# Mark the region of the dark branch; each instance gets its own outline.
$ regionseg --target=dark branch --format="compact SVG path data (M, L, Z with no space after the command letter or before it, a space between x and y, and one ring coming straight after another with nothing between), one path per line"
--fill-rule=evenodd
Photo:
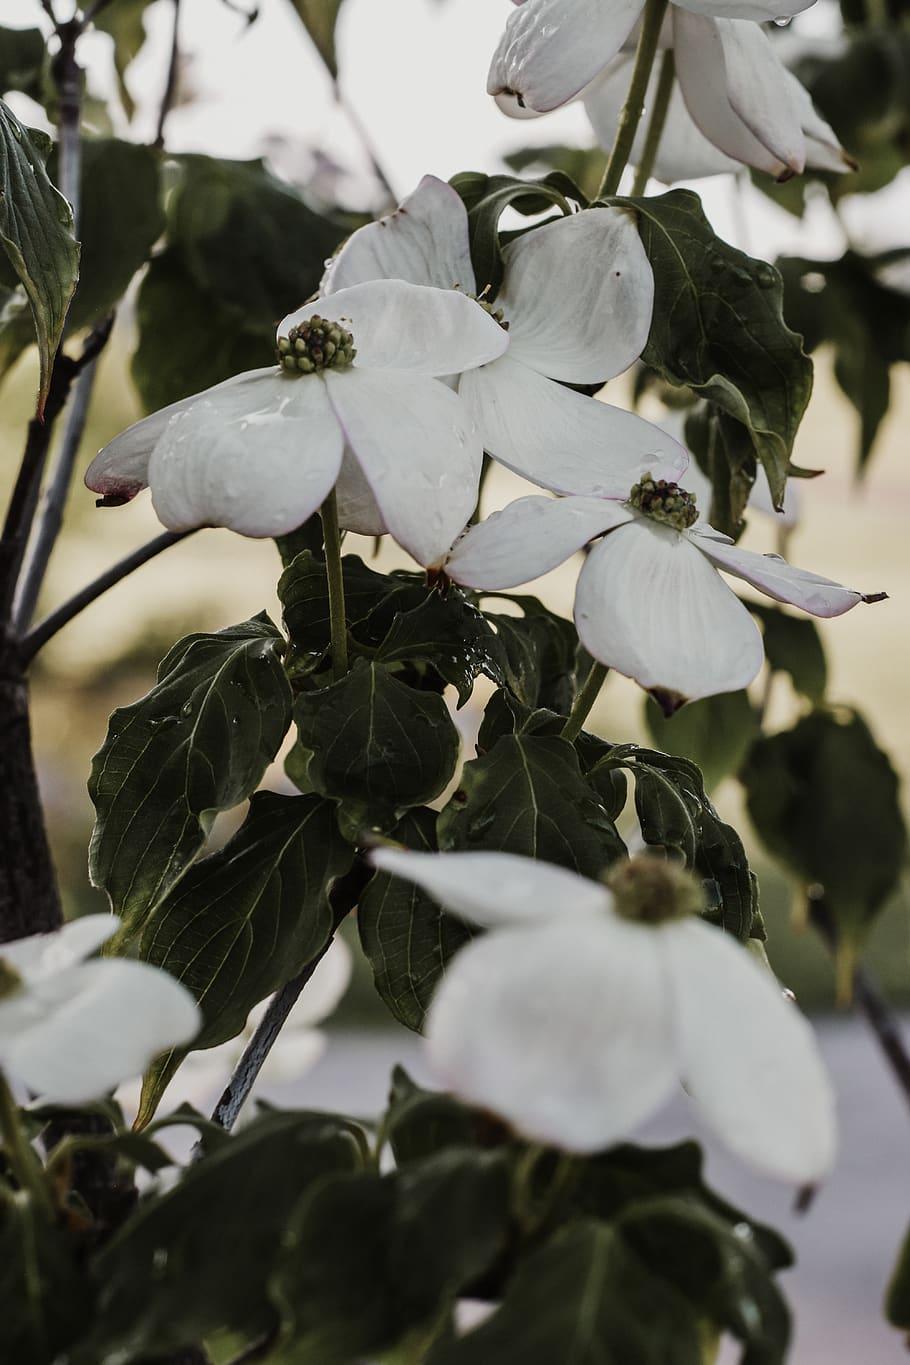
M179 38L180 0L172 0L173 8L173 22L171 46L167 74L158 117L156 134L153 145L158 149L163 149L165 126L177 92L180 59Z

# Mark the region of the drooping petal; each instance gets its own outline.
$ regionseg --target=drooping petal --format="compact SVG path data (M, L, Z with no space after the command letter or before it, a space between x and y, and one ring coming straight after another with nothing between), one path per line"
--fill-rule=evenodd
M274 366L243 373L209 389L167 406L133 424L107 444L93 459L85 475L85 483L88 488L101 495L129 500L148 485L148 466L152 451L174 415L189 409L201 396L210 399L230 389L237 389L249 394L251 403L258 401L254 396L262 379L275 375Z
M405 370L425 375L443 376L480 366L502 355L509 345L508 333L474 300L452 288L437 289L396 279L368 281L309 303L283 319L277 335L286 336L290 328L314 315L342 323L353 334L357 368Z
M331 294L369 280L400 279L419 285L448 289L457 288L468 294L476 293L476 282L470 255L467 214L460 196L449 185L429 174L395 212L354 232L329 265L322 283L322 294Z
M581 640L592 656L655 692L665 709L672 710L681 702L745 687L757 675L764 658L760 632L746 609L687 537L643 517L638 519L608 534L590 553L580 575L575 598L575 619Z
M725 155L703 136L688 111L678 81L674 81L667 116L652 170L653 177L665 183L736 171L740 163ZM623 54L614 60L599 78L593 82L583 96L586 111L598 141L607 153L611 149L631 78L634 56ZM640 120L630 158L632 164L637 165L643 152L647 133L647 120ZM656 69L652 74L645 99L646 107L653 108L660 73Z
M574 392L506 356L493 364L462 376L458 390L476 424L485 448L500 462L537 484L556 492L624 498L643 473L649 472L656 478L678 479L689 463L685 449L670 436L637 415Z
M325 372L330 400L390 533L420 563L429 567L440 562L470 517L476 503L482 459L481 442L458 396L441 382L409 371L355 369Z
M51 1101L77 1104L101 1097L123 1080L139 1075L157 1054L169 1047L187 1043L199 1029L201 1015L190 993L167 973L136 961L107 959L68 969L43 984L44 1017L2 1049L4 1063L32 1090Z
M760 23L768 22L780 17L791 17L811 7L816 0L674 0L675 5L696 14L740 20L752 20Z
M818 112L808 91L793 73L788 71L787 75L791 86L791 94L798 110L806 142L806 165L814 169L827 170L837 173L857 169L858 164L842 147L834 131Z
M492 60L487 85L488 94L512 93L533 110L548 111L567 102L592 80L621 47L642 12L643 0L527 0L509 16L505 31Z
M640 238L635 213L619 208L596 208L551 222L512 241L503 252L505 274L497 304L503 307L510 324L510 357L552 378L575 383L596 383L623 372L642 354L651 326L654 285L652 270Z
M863 594L806 570L793 567L777 554L761 554L718 542L692 532L692 542L718 567L749 583L777 601L786 602L819 617L834 617L842 614L864 600Z
M369 860L376 868L414 883L448 910L486 929L518 924L541 924L567 915L606 914L612 898L603 885L555 865L512 854L497 852L460 852L424 853L402 849L378 848L370 853Z
M0 944L0 957L25 979L32 980L47 976L80 962L90 956L116 932L120 921L118 917L107 913L88 914L68 922L53 932L35 934L24 938Z
M338 479L336 483L337 512L340 528L359 534L373 536L385 534L388 529L368 481L352 452L347 448L344 454Z
M687 108L697 126L713 145L738 162L755 167L775 177L781 176L788 170L802 170L802 163L788 164L758 138L731 103L730 85L725 66L724 47L719 27L714 19L676 8L674 12L675 52L676 71Z
M451 962L430 1006L426 1030L429 1059L439 1079L457 1094L502 1116L527 1137L582 1153L593 1151L626 1137L670 1094L676 1079L676 1063L669 1037L669 1007L655 938L648 929L609 917L582 916L565 924L499 930L464 947Z
M799 172L805 167L806 149L802 128L801 111L793 91L793 78L778 56L766 32L758 24L747 20L717 19L716 24L721 37L730 103L759 141L792 170Z
M671 995L674 1001L674 1035L678 1041L682 1078L707 1122L735 1153L771 1176L801 1184L818 1181L831 1170L837 1143L833 1096L811 1027L794 1004L785 998L774 977L722 931L695 919L667 925L658 931L667 964Z
M578 496L555 499L539 496L529 496L516 501L471 528L454 547L445 564L446 574L459 584L480 589L506 589L526 583L556 567L596 536L631 519L634 514L618 501Z
M292 377L271 370L254 389L224 391L213 397L202 395L192 406L174 417L155 447L148 469L154 508L163 524L174 530L220 525L252 537L268 537L290 533L317 510L336 482L341 462L344 439L319 375Z

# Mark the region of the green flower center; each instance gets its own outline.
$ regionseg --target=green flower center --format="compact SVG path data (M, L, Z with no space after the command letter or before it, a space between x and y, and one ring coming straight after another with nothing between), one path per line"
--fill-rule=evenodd
M633 486L629 496L629 505L641 513L681 531L688 529L699 519L695 496L674 483L663 479L655 481L651 475L644 475L640 481Z
M605 877L606 884L614 895L616 912L623 917L636 922L656 925L698 913L705 907L702 884L682 866L651 854L644 855L623 860L613 866Z
M288 336L278 339L278 360L285 371L292 374L309 374L329 368L344 369L351 365L356 355L352 334L338 323L314 315L289 331Z
M0 955L0 1001L18 992L22 988L23 982L20 974Z
M476 296L472 296L482 309L488 313L499 325L504 330L508 332L510 325L509 321L505 319L504 309L498 308L494 304Z

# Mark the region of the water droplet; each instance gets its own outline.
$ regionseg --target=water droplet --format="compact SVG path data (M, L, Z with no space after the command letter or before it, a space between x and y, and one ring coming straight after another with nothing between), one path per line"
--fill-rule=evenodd
M782 16L774 19L773 21L774 25L780 28L786 28L792 23L792 16Z
M734 1225L732 1230L734 1235L741 1241L747 1242L753 1240L753 1231L748 1223L741 1221Z

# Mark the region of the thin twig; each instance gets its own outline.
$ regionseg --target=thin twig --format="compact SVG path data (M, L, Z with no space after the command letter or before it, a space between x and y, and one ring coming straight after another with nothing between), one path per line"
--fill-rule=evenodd
M232 1129L240 1112L250 1093L270 1051L295 1004L332 942L331 937L323 949L302 971L275 994L265 1014L235 1068L230 1080L212 1114L212 1121L228 1131Z
M180 0L172 0L173 8L173 23L170 53L167 74L158 117L156 134L153 145L159 150L164 148L164 137L166 121L171 110L177 91L179 66L180 62L179 36Z
M53 7L52 0L41 0L41 4L42 8L54 27L55 33L58 29L59 25Z
M334 90L336 101L359 140L372 169L374 175L384 190L390 208L394 208L399 201L399 197L389 177L382 164L366 126L353 106L348 100L341 87L340 82L336 79L334 83Z
M889 1064L906 1102L910 1105L910 1057L894 1013L865 966L860 965L855 968L853 981L854 997L857 1006L874 1032L881 1049Z
M23 665L28 663L45 644L77 615L104 593L137 569L165 550L194 533L189 531L163 533L123 558L65 602L41 622L22 639L20 647L20 655Z
M30 624L53 550L62 525L63 512L86 423L99 357L109 337L113 320L111 316L91 333L78 363L81 369L69 407L62 442L46 494L33 547L21 576L13 613L14 630L21 635Z

